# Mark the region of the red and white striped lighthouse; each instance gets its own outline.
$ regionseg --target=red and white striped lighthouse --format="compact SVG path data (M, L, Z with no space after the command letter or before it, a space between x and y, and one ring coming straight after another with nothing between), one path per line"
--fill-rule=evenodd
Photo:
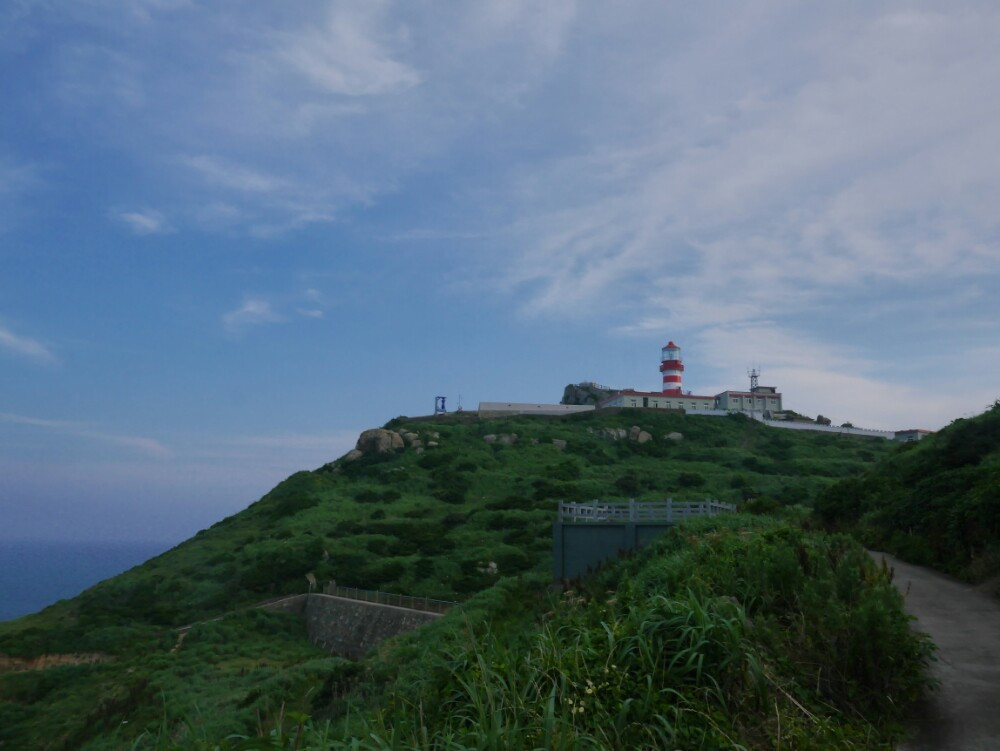
M682 373L684 369L679 346L670 340L661 350L661 358L660 371L662 375L662 389L664 394L678 395L682 393Z

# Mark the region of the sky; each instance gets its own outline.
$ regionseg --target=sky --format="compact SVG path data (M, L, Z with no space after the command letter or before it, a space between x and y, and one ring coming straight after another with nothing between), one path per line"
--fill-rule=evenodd
M359 432L400 415L428 415L438 394L469 410L482 401L556 402L571 381L656 390L660 349L671 338L683 347L686 388L702 395L747 386L747 368L757 366L793 410L873 429L935 428L982 411L1000 397L1000 50L1000 7L994 2L663 2L303 0L293 3L223 0L5 0L0 15L0 539L141 540L176 542L245 507L295 470L316 468L351 449Z

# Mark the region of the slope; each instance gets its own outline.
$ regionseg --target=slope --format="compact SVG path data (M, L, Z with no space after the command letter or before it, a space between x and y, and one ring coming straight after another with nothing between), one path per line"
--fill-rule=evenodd
M214 618L274 595L305 590L305 574L343 584L458 600L491 587L499 578L548 570L552 516L558 500L619 499L703 499L708 495L758 509L803 502L837 479L854 476L892 448L885 441L770 429L742 417L710 418L663 412L620 411L552 419L526 416L491 421L464 414L435 420L397 418L386 427L420 436L422 453L414 445L293 475L256 503L149 562L31 617L0 625L0 654L24 658L42 655L98 654L102 661L34 672L0 675L0 741L35 748L114 748L111 738L130 739L168 717L197 715L206 726L225 734L276 712L281 703L339 663L305 642L299 624L281 615L249 612L192 629L179 651L174 626ZM627 438L634 425L653 437L643 443Z
M943 430L916 443L902 444L859 478L846 479L821 492L814 507L820 519L832 527L856 527L868 546L894 553L908 562L930 566L975 582L992 579L1000 575L1000 401L978 417L956 420Z

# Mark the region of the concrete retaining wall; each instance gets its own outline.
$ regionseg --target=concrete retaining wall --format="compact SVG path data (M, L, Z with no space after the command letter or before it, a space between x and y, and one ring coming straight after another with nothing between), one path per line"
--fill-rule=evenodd
M359 659L379 643L401 633L415 629L438 618L441 614L353 600L321 594L303 594L263 605L264 609L295 613L304 617L309 640L334 654L352 659Z

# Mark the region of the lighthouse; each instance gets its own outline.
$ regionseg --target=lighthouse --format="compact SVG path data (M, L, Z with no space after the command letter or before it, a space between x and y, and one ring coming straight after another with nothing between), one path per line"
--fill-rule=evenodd
M682 394L682 373L684 369L679 346L670 340L661 350L661 358L660 371L662 375L662 390L664 394L678 395Z

